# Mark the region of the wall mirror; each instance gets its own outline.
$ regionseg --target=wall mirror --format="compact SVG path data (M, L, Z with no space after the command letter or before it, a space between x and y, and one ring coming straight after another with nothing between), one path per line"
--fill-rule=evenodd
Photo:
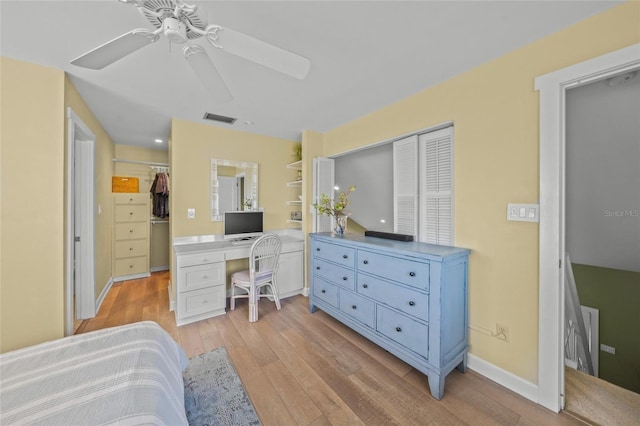
M254 163L230 160L216 159L212 158L210 168L210 199L211 221L224 221L224 212L228 211L255 210L258 206L258 164Z

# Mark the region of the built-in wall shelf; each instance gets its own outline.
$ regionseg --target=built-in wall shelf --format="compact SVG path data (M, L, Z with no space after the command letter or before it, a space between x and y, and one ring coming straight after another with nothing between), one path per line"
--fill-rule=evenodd
M302 183L302 180L297 180L295 181L289 182L287 183L287 187L301 187Z
M302 221L303 220L298 220L291 219L287 220L287 223L300 223L301 225Z
M302 170L302 160L300 160L295 162L294 162L287 165L287 168L291 169Z

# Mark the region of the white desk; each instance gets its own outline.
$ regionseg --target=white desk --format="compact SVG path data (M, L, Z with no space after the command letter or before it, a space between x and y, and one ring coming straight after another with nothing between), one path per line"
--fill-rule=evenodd
M174 251L176 270L176 302L175 307L176 321L178 326L215 316L225 314L227 293L226 272L226 260L249 258L251 243L236 245L218 235L208 236L178 237L174 239ZM282 242L282 246L277 277L277 282L281 299L302 293L304 282L303 268L304 260L304 239L301 232L292 231L276 232Z

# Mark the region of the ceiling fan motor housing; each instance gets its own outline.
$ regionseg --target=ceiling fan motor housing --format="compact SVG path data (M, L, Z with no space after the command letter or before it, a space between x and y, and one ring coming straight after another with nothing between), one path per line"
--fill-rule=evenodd
M171 17L166 17L163 22L163 31L165 35L170 42L178 44L184 44L187 40L186 29L186 25L182 22L175 18Z

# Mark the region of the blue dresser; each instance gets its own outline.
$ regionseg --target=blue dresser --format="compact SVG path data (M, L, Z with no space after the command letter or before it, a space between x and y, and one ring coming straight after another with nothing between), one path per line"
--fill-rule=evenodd
M455 368L466 372L468 341L468 316L467 305L468 283L468 258L470 251L466 249L413 242L402 242L350 234L336 238L330 233L311 234L310 264L311 268L310 311L315 312L319 308L427 375L432 395L438 400L443 396L446 375Z

